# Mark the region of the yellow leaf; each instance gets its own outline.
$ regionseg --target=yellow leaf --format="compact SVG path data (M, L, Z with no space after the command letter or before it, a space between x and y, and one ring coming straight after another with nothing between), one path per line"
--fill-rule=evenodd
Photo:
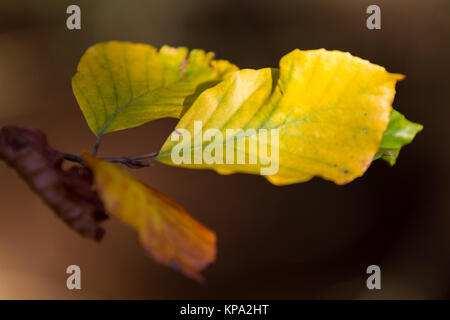
M191 217L183 208L161 193L137 180L125 171L108 162L93 157L85 152L82 156L84 163L94 172L94 183L108 213L116 217L137 230L140 241L145 250L158 262L171 267L194 279L201 281L200 271L215 260L216 252L216 237L215 233L202 225Z
M79 63L77 71L72 80L73 91L90 129L98 136L114 131L135 127L156 119L167 117L180 117L201 91L216 84L230 74L236 71L237 67L224 60L213 60L213 52L206 53L202 50L193 50L189 53L187 48L182 47L178 48L163 46L159 51L150 45L125 42L111 41L113 42L100 43L88 48Z
M394 98L396 81L403 79L402 75L389 73L382 67L343 52L320 49L308 51L295 50L282 58L280 62L280 69L242 70L215 86L203 92L181 119L172 135L166 140L157 159L163 163L191 168L213 169L222 174L237 172L264 174L272 184L282 185L306 181L317 175L340 185L349 182L365 173L378 149L382 135L388 124L391 107ZM245 130L234 135L226 135L227 129ZM244 163L238 163L237 155L241 151L245 157ZM201 136L209 129L214 130L207 136ZM201 120L201 130L194 125ZM267 130L267 140L261 129ZM252 143L257 144L257 148L249 148ZM267 153L262 152L262 147L267 148ZM171 155L179 155L176 161ZM206 153L209 160L203 161ZM250 162L256 158L257 164ZM228 163L235 158L233 165Z

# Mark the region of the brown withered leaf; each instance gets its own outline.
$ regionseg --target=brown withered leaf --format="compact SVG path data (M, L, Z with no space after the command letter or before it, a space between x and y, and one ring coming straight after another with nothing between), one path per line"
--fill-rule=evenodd
M89 168L74 166L65 171L62 167L64 157L63 153L53 149L47 144L46 136L43 132L15 126L5 126L0 131L0 158L6 161L11 167L15 169L28 184L57 214L63 220L72 228L82 235L100 241L105 231L100 227L99 222L107 218L103 205L96 192L92 189L93 177Z

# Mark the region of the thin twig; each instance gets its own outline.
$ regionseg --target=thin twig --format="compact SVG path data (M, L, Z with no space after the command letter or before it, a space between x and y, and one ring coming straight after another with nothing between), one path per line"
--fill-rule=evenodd
M84 160L80 157L79 156L67 153L64 153L64 159L68 160L69 161L80 163L84 162L82 161Z
M151 153L127 157L103 158L99 158L102 160L113 163L120 163L125 165L131 168L139 168L151 166L153 160L158 154L158 152L153 152ZM64 159L70 161L79 163L83 163L83 159L79 156L67 153L64 153Z
M111 158L101 158L102 160L115 163L121 163L126 165L131 168L137 168L146 167L150 166L152 161L158 154L157 152L152 152L152 153L141 155L127 157ZM142 160L146 160L147 161L142 161Z
M110 158L100 158L103 160L113 162L117 162L117 160L136 160L151 159L155 158L158 154L158 152L154 152L146 154L133 156L126 157Z

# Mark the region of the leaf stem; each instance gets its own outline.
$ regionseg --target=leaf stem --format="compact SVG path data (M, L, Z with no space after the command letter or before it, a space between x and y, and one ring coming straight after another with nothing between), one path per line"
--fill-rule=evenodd
M94 150L92 154L93 157L97 157L95 156L97 155L101 140L102 135L100 134L99 134L96 141L94 148Z

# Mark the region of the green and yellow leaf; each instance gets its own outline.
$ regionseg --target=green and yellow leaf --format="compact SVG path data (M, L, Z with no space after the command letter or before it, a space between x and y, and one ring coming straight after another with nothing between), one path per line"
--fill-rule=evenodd
M381 158L392 166L394 165L402 147L412 142L417 133L423 129L422 125L410 121L397 111L393 109L390 116L390 120L387 128L384 132L378 151L373 160Z
M216 236L214 232L205 227L195 220L180 206L163 194L137 180L125 171L108 162L93 157L86 153L82 155L84 162L94 173L94 183L108 213L118 218L138 231L140 241L145 250L158 262L171 267L200 282L202 278L199 272L216 259Z
M149 45L136 43L112 41L113 42L100 43L88 48L78 64L77 72L72 79L72 88L79 105L90 128L98 137L109 132L135 127L156 119L167 117L180 117L202 91L214 85L236 71L237 67L226 61L213 59L214 53L206 53L202 50L193 50L189 52L187 48L182 47L176 48L164 46L159 50Z
M271 183L281 185L307 181L315 175L342 185L362 175L369 166L378 150L382 136L388 124L397 81L403 79L403 75L389 73L382 67L344 52L320 50L306 51L294 50L280 60L280 69L242 70L202 93L180 120L175 130L163 146L157 159L163 163L197 169L213 169L222 174L238 172L260 174L262 169L268 167L267 162L272 161L271 166L278 168L278 172L266 176ZM221 164L218 157L211 163L196 161L205 152L214 157L232 151L236 154L239 150L244 151L247 157L245 163ZM202 144L199 138L202 133L194 130L194 121L202 121L203 133L209 129L218 129L222 137L215 135ZM279 157L272 157L277 149L271 138L275 133L269 136L264 144L259 129L278 129L279 141ZM179 152L184 157L192 159L191 163L175 163L171 155ZM226 136L226 129L243 129L245 134ZM258 140L258 154L248 146ZM267 148L267 158L261 157L261 147ZM259 159L257 164L249 164L251 157ZM246 143L227 143L241 140Z

